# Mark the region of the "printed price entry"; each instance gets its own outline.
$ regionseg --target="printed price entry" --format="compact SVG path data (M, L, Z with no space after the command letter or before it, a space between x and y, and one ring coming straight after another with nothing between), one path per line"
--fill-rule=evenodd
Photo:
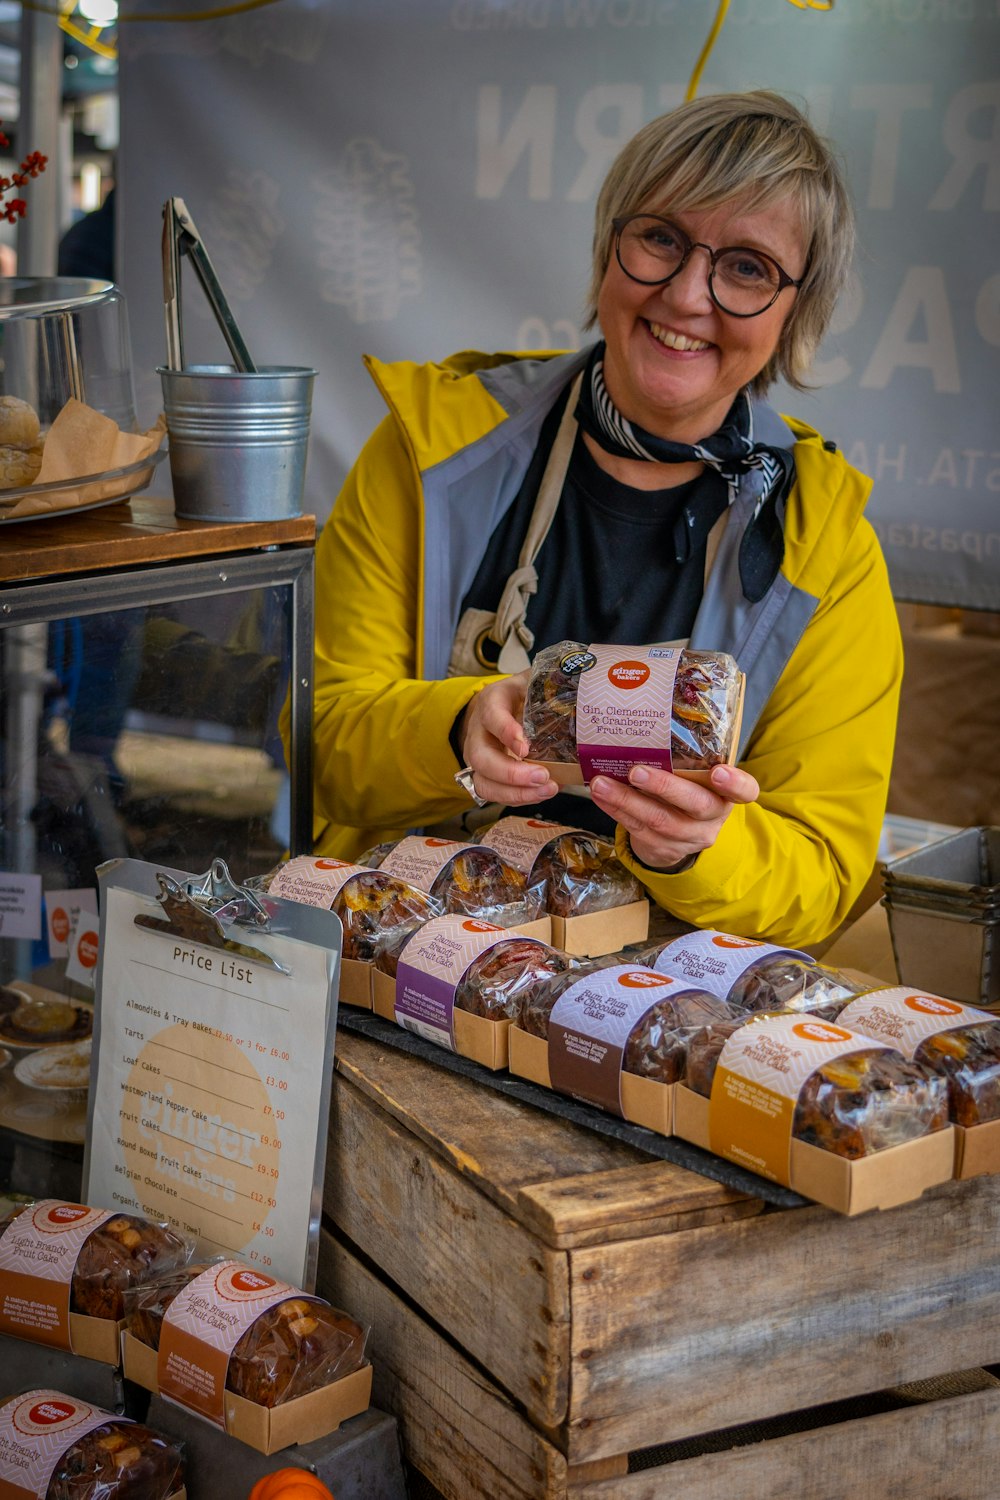
M341 940L340 922L332 913L277 900L266 901L267 931L222 926L213 916L163 898L163 874L136 861L123 861L102 878L102 939L85 1181L87 1200L169 1221L198 1239L205 1253L236 1256L306 1288L313 1284L336 1013L336 976ZM161 881L159 902L151 893Z

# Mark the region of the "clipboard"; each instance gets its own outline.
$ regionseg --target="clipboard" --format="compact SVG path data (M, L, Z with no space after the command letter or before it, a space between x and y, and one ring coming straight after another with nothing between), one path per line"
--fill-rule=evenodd
M261 894L235 883L220 859L201 877L136 860L116 860L99 867L100 933L90 1087L83 1175L85 1201L171 1223L198 1240L201 1254L235 1256L308 1292L315 1287L343 933L334 913Z

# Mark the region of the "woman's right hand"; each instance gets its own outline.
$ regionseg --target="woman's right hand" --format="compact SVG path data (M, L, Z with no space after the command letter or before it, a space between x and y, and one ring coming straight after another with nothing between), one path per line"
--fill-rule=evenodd
M460 733L464 762L473 770L476 793L486 801L513 806L529 804L550 798L558 792L558 787L545 770L524 761L530 746L520 721L530 672L526 671L486 686L471 700L463 716Z

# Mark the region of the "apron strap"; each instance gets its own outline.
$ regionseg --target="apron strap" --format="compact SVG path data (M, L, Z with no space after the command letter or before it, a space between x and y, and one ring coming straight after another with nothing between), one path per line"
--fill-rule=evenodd
M529 664L528 656L534 644L534 635L525 623L528 601L537 591L538 581L535 561L549 531L559 503L577 432L577 425L574 414L583 372L574 380L546 466L515 570L509 577L497 608L493 637L502 644L497 666L501 672L518 672Z

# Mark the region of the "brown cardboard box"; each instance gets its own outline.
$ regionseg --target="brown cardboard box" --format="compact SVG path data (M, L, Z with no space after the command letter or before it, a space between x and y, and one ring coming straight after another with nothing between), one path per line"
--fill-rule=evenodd
M647 940L649 930L650 906L648 899L644 897L634 902L602 911L570 917L552 916L552 944L565 953L580 957L597 957L616 952L630 945Z
M793 1138L791 1142L789 1180L785 1185L817 1202L850 1217L874 1209L886 1209L919 1198L925 1190L952 1179L955 1153L954 1127L949 1126L926 1137L852 1161ZM675 1134L710 1151L709 1099L678 1083L675 1100Z
M1000 1172L1000 1119L972 1127L955 1126L955 1156L954 1177L961 1180L976 1176Z
M357 959L349 958L341 960L340 977L339 1002L370 1010L372 1009L372 982L373 964Z
M348 1419L366 1410L370 1402L372 1367L367 1362L359 1369L328 1386L272 1408L265 1408L227 1391L225 1395L225 1431L266 1455L294 1444L311 1442L332 1432ZM157 1395L157 1351L127 1332L122 1337L125 1376Z
M624 1072L621 1076L621 1099L624 1119L666 1136L674 1134L674 1098L676 1085L661 1083ZM509 1068L511 1073L551 1089L547 1041L523 1030L513 1023L508 1034Z

